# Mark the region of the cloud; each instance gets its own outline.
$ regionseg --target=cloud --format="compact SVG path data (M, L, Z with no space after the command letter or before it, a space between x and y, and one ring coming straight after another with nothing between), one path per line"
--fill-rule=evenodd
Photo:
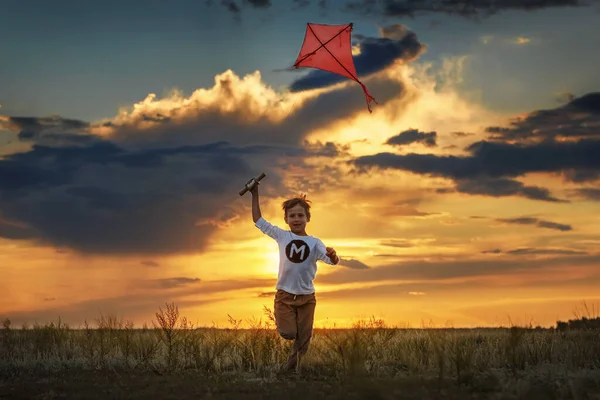
M155 312L166 303L176 302L182 314L186 308L196 311L204 306L211 307L220 302L231 300L231 294L224 293L231 291L235 292L252 289L262 290L266 287L274 287L275 279L258 279L202 281L198 278L174 277L168 278L149 280L137 280L132 282L126 294L108 297L71 302L66 304L59 304L31 311L9 310L3 311L3 315L10 318L15 324L38 322L47 322L60 316L62 321L71 324L82 324L84 320L93 323L93 319L101 314L135 319L148 322L148 316L152 321Z
M501 253L512 255L586 255L590 253L578 250L566 249L544 248L528 248L520 248L504 251L500 249L496 249L484 251L481 253L488 254L503 254Z
M454 281L467 278L495 276L508 276L519 273L539 272L543 270L572 265L576 265L580 267L595 267L600 261L600 254L589 255L585 254L560 257L532 259L518 258L466 259L461 259L434 261L409 261L401 263L392 263L365 270L338 269L326 275L318 276L318 284L346 284L357 283L366 284L375 282L394 281L436 281L431 283L438 286L446 284L442 281Z
M593 92L572 100L563 106L552 109L539 110L522 117L514 118L507 127L492 126L485 130L491 134L490 139L498 141L517 141L527 143L539 143L550 140L562 141L567 140L571 141L584 138L595 139L600 139L600 93Z
M270 0L244 0L244 2L249 4L254 7L259 8L267 8L272 6L272 4Z
M64 118L59 116L51 116L47 117L11 117L6 120L6 125L5 129L14 130L18 129L21 130L35 132L35 134L43 134L49 132L49 131L57 133L77 133L83 129L87 129L89 127L89 123L80 120Z
M529 217L522 217L518 218L514 218L498 219L498 221L510 224L531 225L535 225L542 228L552 229L562 231L571 231L572 229L571 225L557 223L551 221L541 220L537 218Z
M239 7L234 0L220 0L220 4L224 6L227 10L237 16L240 12L241 11Z
M112 120L91 123L60 117L1 117L0 128L11 130L32 147L28 150L6 155L0 162L0 194L3 199L0 211L5 217L0 226L2 237L25 239L88 253L165 254L202 251L219 225L205 222L221 218L224 222L243 210L234 206L240 186L250 178L265 170L269 176L269 188L275 191L286 190L279 161L302 167L307 157L333 157L342 149L331 143L308 143L303 139L313 128L331 123L330 115L322 114L310 98L296 98L296 110L260 83L260 75L255 74L241 79L228 72L216 77L215 89L200 89L186 99L177 94L158 100L153 95L133 107L132 111L123 110ZM353 109L344 102L345 90L337 90L338 115L351 115ZM297 118L315 123L298 124Z
M395 40L399 40L403 39L406 35L410 33L410 31L407 26L400 24L392 24L387 26L380 28L380 33L383 38L387 38Z
M353 38L358 41L359 54L353 57L355 67L358 79L377 73L397 62L407 63L413 61L425 50L425 46L418 40L416 34L406 29L402 36L394 35L394 38L385 37L381 38L375 38L353 35ZM342 82L348 81L348 78L327 71L319 70L311 70L308 74L293 81L290 85L290 91L295 92L326 87ZM394 32L399 33L400 29L394 27ZM372 90L369 88L371 93L379 100Z
M157 267L161 265L157 262L152 260L144 260L146 261L141 261L140 264L149 267Z
M252 154L277 154L281 149L236 148L223 143L133 152L108 142L93 145L60 147L34 146L31 151L7 156L0 163L0 190L5 200L2 205L2 212L29 228L30 238L61 247L69 247L86 252L137 252L144 253L190 251L203 248L213 227L197 224L198 220L214 216L216 211L224 206L217 198L235 193L253 172L243 157Z
M69 247L86 252L151 253L196 251L202 249L215 226L201 222L228 211L241 185L256 172L245 158L258 156L272 159L286 156L298 159L310 152L292 148L261 146L236 147L223 143L137 151L130 151L108 142L87 146L51 147L35 145L31 151L7 156L0 161L1 191L5 200L2 205L2 212L23 225L2 225L5 235L12 238L24 236L57 246ZM270 176L271 186L282 188L277 173Z
M600 114L600 96L594 93L573 100L569 105L553 110L536 111L512 123L512 128L489 127L487 131L492 134L489 140L482 140L472 143L464 149L467 155L410 154L397 154L385 152L357 157L350 163L358 168L356 172L365 172L371 169L395 169L433 177L439 177L452 180L455 185L453 189L445 188L437 188L438 193L447 193L454 190L463 193L498 197L515 195L535 200L555 202L567 202L552 195L548 189L536 186L529 186L515 179L531 173L544 173L562 176L564 180L576 183L598 180L600 176L600 140L595 138L600 131L600 125L595 122ZM568 131L563 127L566 123L579 126L574 131ZM571 119L584 118L586 123L567 122ZM539 141L530 138L542 136ZM591 194L595 192L584 192L579 195Z
M510 0L501 0L492 2L475 0L471 1L447 0L442 1L428 0L419 1L403 0L383 0L379 1L367 0L352 0L347 2L345 6L346 10L357 13L371 15L380 15L387 18L414 17L434 13L453 15L473 19L489 17L497 13L505 11L533 11L547 8L566 7L581 7L589 5L590 1L572 0L544 0L532 2L521 2Z
M370 267L358 260L354 259L352 259L340 258L340 262L338 265L353 269L369 269Z
M471 155L462 157L458 156L438 156L431 154L412 154L401 155L389 153L381 153L374 155L359 157L353 161L358 166L401 169L416 173L456 179L492 178L492 179L521 176L531 172L550 172L555 173L571 170L583 170L600 171L600 157L593 156L600 154L600 140L581 139L577 141L567 142L545 141L541 143L526 145L480 141L472 144L465 149Z
M422 132L416 129L411 129L404 131L397 135L389 138L386 142L386 144L391 145L401 146L406 145L413 143L422 143L428 147L435 147L436 143L437 133L434 131L426 133L427 132Z
M478 195L494 197L519 196L532 200L546 201L551 202L566 202L566 200L559 199L551 195L550 190L535 186L528 186L518 181L509 179L479 178L469 179L455 180L456 184L455 189L458 192L473 195ZM452 190L443 189L438 193L447 193L452 192Z
M200 253L205 250L214 234L247 212L247 202L236 193L247 180L261 172L268 173L268 196L282 196L293 190L318 190L324 186L340 186L341 170L334 163L314 162L347 154L349 146L306 139L315 131L365 112L364 97L356 93L354 87L337 87L314 93L278 93L263 83L258 72L241 77L227 71L215 77L214 87L198 89L186 97L176 90L161 99L152 93L132 107L121 109L113 118L88 122L59 116L43 117L0 116L0 129L7 129L18 137L23 145L18 152L7 154L0 161L0 216L0 237L23 240L89 254L123 254L150 257L155 255ZM403 76L390 74L373 79L372 84L378 91L379 100L402 99L405 94ZM294 182L284 178L291 173L298 175Z
M454 137L461 138L471 136L475 135L473 134L475 133L471 133L465 132L457 131L455 132L451 132L451 135Z
M405 239L392 239L394 240L382 241L380 244L383 246L399 248L407 248L414 247L416 244L409 240Z
M199 278L175 277L170 278L157 279L149 282L150 286L155 286L162 289L169 289L188 285L198 283L201 281Z
M571 191L576 196L587 200L596 201L600 201L600 190L599 188L589 187L585 187L583 188L575 189Z

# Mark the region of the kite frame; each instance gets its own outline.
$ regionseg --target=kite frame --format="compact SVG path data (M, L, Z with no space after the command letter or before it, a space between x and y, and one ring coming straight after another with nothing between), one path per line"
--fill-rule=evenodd
M294 66L297 70L300 66L298 64L314 54L323 47L338 63L356 82L361 83L358 79L353 73L349 71L343 63L339 61L337 57L326 47L326 45L340 35L350 27L350 31L354 30L353 29L353 23L350 23L344 26L339 32L323 43L319 37L316 34L312 28L311 23L307 23L307 27L311 31L315 38L321 45L311 52L295 62ZM302 48L306 41L306 37L304 38Z
M337 34L333 35L330 39L323 43L312 28L313 23L307 23L307 27L312 33L315 38L321 45L317 48L296 61L293 66L297 69L301 67L299 64L300 63L316 53L319 49L324 48L343 69L352 77L351 79L360 84L367 98L367 105L369 112L372 112L370 105L370 101L377 102L370 94L364 84L359 80L357 76L348 70L344 64L338 60L338 58L325 46L330 42L347 30L349 26L351 33L353 29L353 23L349 23L342 28ZM301 48L303 48L306 42L307 36L306 33ZM315 24L313 25L329 26L333 26L326 24ZM310 67L312 68L319 69L318 67Z

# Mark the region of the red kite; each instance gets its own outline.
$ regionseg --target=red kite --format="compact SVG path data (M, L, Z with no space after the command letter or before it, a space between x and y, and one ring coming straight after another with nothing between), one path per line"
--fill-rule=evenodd
M353 59L351 45L351 32L353 28L353 24L339 25L329 25L308 23L302 47L294 66L295 68L304 67L319 69L341 75L353 80L360 84L365 94L369 112L372 112L370 105L371 101L378 103L369 93L364 84L358 80Z

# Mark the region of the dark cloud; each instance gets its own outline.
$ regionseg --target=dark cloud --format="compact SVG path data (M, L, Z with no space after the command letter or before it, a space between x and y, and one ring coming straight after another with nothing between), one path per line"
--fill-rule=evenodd
M436 147L436 142L437 134L435 131L429 132L422 132L416 129L411 129L404 131L397 135L389 138L386 142L386 144L391 145L395 145L400 146L407 145L413 143L422 143L428 147Z
M161 265L157 262L152 260L143 260L145 261L141 261L140 264L149 267L157 267Z
M575 98L565 105L554 109L540 110L531 113L524 117L514 119L508 127L489 127L485 130L490 134L490 140L506 141L539 142L551 139L556 140L588 138L600 139L600 93L590 93L579 98Z
M382 241L380 244L383 246L393 247L400 248L407 248L414 247L413 243L407 240L403 239L395 239L387 241Z
M0 128L12 131L17 132L17 138L23 142L34 142L39 144L56 145L86 144L98 141L97 137L88 133L90 125L85 121L63 118L59 116L40 117L42 118L15 116L13 117L7 117L6 121L0 120Z
M348 95L350 88L343 88L323 95L290 112L282 122L272 121L273 110L257 103L251 91L244 92L232 72L217 76L214 93L233 94L239 103L232 112L220 109L218 100L199 109L180 107L158 112L143 112L108 123L103 121L93 125L62 118L22 118L1 116L0 126L18 134L25 128L34 133L28 139L31 149L6 156L0 161L0 213L3 217L0 226L1 237L24 239L80 252L142 255L202 252L213 233L248 211L249 202L237 194L244 182L262 172L267 173L268 185L263 189L268 196L278 196L293 190L310 191L339 184L339 172L335 165L316 166L304 160L308 157L332 157L347 153L348 148L334 143L306 142L305 137L309 132L364 109L364 97ZM403 95L402 83L374 82L385 99ZM88 135L93 139L66 143L49 142L42 138L54 134ZM293 182L283 179L286 173L300 174ZM92 135L100 126L104 128L102 137Z
M33 131L42 134L48 131L62 133L77 133L89 127L89 123L80 120L64 118L59 116L37 117L20 117L10 117L9 119L7 128L13 130L18 130Z
M563 267L571 265L577 265L583 267L595 267L600 261L600 254L590 255L582 254L540 259L518 258L502 258L494 257L487 259L428 261L408 261L401 263L392 263L365 270L343 269L338 269L328 274L318 276L316 282L320 284L338 284L365 283L390 280L452 280L460 278L481 277L503 275L511 275L519 273L539 272L547 268ZM426 291L416 288L415 291ZM468 284L472 287L472 281Z
M61 247L68 247L89 253L162 253L200 251L216 226L197 222L216 215L235 199L241 184L258 172L250 167L246 157L263 157L302 154L302 150L290 148L262 146L234 147L224 143L156 149L136 152L126 150L114 144L105 142L91 146L59 147L34 146L31 151L10 155L0 161L0 192L4 200L0 207L3 214L20 223L16 225L0 224L0 233L9 238L27 238ZM268 177L276 189L280 183L276 173Z
M158 279L149 282L151 286L154 286L163 289L169 289L199 283L201 280L197 278L177 277L168 278Z
M159 113L157 113L157 114L153 116L145 114L142 115L142 120L146 121L157 122L168 122L171 120L170 118Z
M583 188L579 188L572 191L575 195L584 199L594 201L600 201L600 188L585 187Z
M131 151L110 142L102 141L91 145L53 147L34 145L30 151L9 155L0 161L0 193L4 199L0 209L14 223L0 222L0 235L14 239L32 239L40 242L92 253L160 253L200 251L216 226L199 222L222 214L235 198L243 182L259 172L249 166L248 159L259 157L288 157L300 159L309 154L334 156L337 148L331 144L315 145L310 149L278 146L257 146L235 147L224 142L201 145ZM278 173L269 174L270 187L281 187Z
M456 296L456 293L464 293L473 292L474 287L478 295L483 290L489 294L495 292L501 297L506 289L495 280L481 279L477 280L438 282L426 282L390 283L382 282L364 287L345 288L328 292L323 292L319 295L320 299L328 301L337 300L345 300L359 298L366 298L371 299L378 298L386 301L390 299L397 299L402 296L402 301L406 304L412 300L408 296L430 296L438 300L444 301L449 296ZM539 278L535 280L524 279L509 283L511 288L530 290L538 288L551 289L570 287L580 289L582 284L588 287L591 285L600 283L600 275L591 271L584 277L573 277L565 276L558 278L552 276ZM557 306L565 303L564 302L556 302ZM419 315L427 314L420 310ZM489 310L486 306L485 312L489 314ZM498 310L501 315L503 310Z
M233 0L220 0L220 4L224 6L228 11L236 15L240 13L240 9L236 2Z
M364 97L348 95L355 88L341 88L308 101L300 108L291 111L281 123L271 120L272 110L256 103L251 92L234 92L239 103L233 111L222 111L218 101L201 109L176 108L158 113L148 111L108 123L103 121L93 125L84 122L62 118L23 118L1 116L0 126L17 134L26 128L33 133L27 139L31 146L29 150L7 155L0 162L0 216L0 237L30 240L34 242L91 254L113 254L150 255L202 252L214 233L248 211L249 202L237 194L245 181L263 171L267 174L268 184L263 190L267 196L279 196L292 190L312 191L340 184L340 171L334 164L319 167L305 161L306 157L332 157L347 153L349 147L331 143L307 142L305 138L309 132L364 109ZM377 80L373 83L383 100L403 95L403 84ZM237 90L236 76L228 72L217 77L215 93L231 93ZM91 140L65 141L47 140L54 135L88 135ZM299 177L292 182L282 177L289 172ZM102 126L103 137L93 135Z
M473 195L477 195L495 197L519 196L533 200L547 201L552 202L568 202L565 200L559 199L551 195L550 191L544 188L533 186L527 186L520 182L515 180L507 179L480 178L468 179L456 180L455 191L462 193ZM445 194L453 190L442 189Z
M562 224L550 221L542 220L532 217L522 217L518 218L497 219L497 221L510 224L531 225L535 225L542 228L552 229L562 231L571 231L572 227L566 224Z
M492 1L478 0L386 0L350 0L329 2L325 0L320 0L315 4L319 7L322 16L328 18L337 16L341 12L364 16L380 17L386 19L413 18L430 14L442 14L456 16L472 20L480 20L504 11L525 11L530 12L550 8L577 7L584 7L598 2L598 0L543 0L529 1L507 0ZM269 0L217 0L221 6L233 15L236 21L240 22L243 7L258 10L269 10L273 3ZM294 12L310 6L314 3L309 0L292 0L289 11ZM440 21L430 21L430 27L439 26ZM205 0L205 4L209 6L213 5L213 0Z
M34 230L29 226L21 222L15 222L0 218L0 237L17 240L26 239L30 238L36 234L35 230Z
M564 108L531 113L528 117L513 123L513 128L492 127L487 130L495 134L491 139L473 143L465 149L471 155L463 156L442 156L430 154L403 154L382 153L360 157L351 162L363 173L370 168L397 169L408 171L418 174L451 179L455 184L455 190L464 193L495 196L517 195L536 200L553 201L565 201L552 196L547 189L534 186L527 186L514 179L527 174L542 172L561 175L566 181L581 182L596 180L600 177L600 140L591 137L598 134L600 127L597 112L598 96L594 93L574 100ZM569 135L571 140L558 140L557 136L548 134L538 141L512 142L506 141L518 138L530 138L534 135L552 131L551 126L555 127L554 131L559 132L564 128L565 120L563 113L567 108L569 115L586 116L587 123L578 125L577 135ZM438 191L448 192L448 188L442 188ZM557 114L559 118L553 118Z
M492 2L483 0L468 0L464 1L456 0L421 0L417 1L411 0L351 0L346 3L345 9L353 12L363 14L397 18L406 17L414 17L434 13L438 13L476 19L488 17L497 13L505 11L533 11L547 8L564 7L583 7L596 0L585 1L581 0L547 0L529 1L501 0Z
M399 24L392 24L381 28L381 33L382 37L391 39L400 40L409 33L408 29L405 25Z
M456 132L452 132L451 135L455 137L465 137L475 135L472 133L470 133L458 131Z
M400 60L405 62L409 62L415 59L424 51L425 47L417 38L416 34L407 30L405 34L400 39L382 38L365 38L359 41L360 54L353 57L356 71L358 78L364 77L380 71ZM346 77L326 71L315 69L304 76L295 80L290 86L290 90L294 92L325 87L348 80ZM374 92L369 86L369 90L379 102L379 97L374 95ZM357 39L357 35L353 35L353 39Z
M576 250L566 249L554 249L532 248L519 248L506 251L499 250L499 249L491 251L485 251L482 253L497 253L495 254L503 253L513 255L584 255L589 254L588 252Z
M267 8L272 6L272 4L270 0L244 0L244 2L254 7L259 8Z
M347 259L342 257L341 256L339 265L342 266L353 269L368 269L371 268L359 260L353 259Z
M521 255L588 255L589 253L584 251L568 249L541 248L530 248L526 247L524 248L520 248L509 250L504 251L500 249L494 249L482 251L481 253L486 254L498 254Z
M292 2L296 8L304 8L310 5L311 1L309 0L292 0ZM324 2L325 1L321 2L324 3ZM324 6L325 5L321 6L324 7Z

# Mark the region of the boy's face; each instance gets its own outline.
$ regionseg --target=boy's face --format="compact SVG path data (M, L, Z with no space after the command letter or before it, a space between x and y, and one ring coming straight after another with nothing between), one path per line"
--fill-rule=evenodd
M299 204L287 210L285 218L285 222L290 226L290 230L294 233L300 235L306 235L305 230L308 220L306 212L302 206Z

